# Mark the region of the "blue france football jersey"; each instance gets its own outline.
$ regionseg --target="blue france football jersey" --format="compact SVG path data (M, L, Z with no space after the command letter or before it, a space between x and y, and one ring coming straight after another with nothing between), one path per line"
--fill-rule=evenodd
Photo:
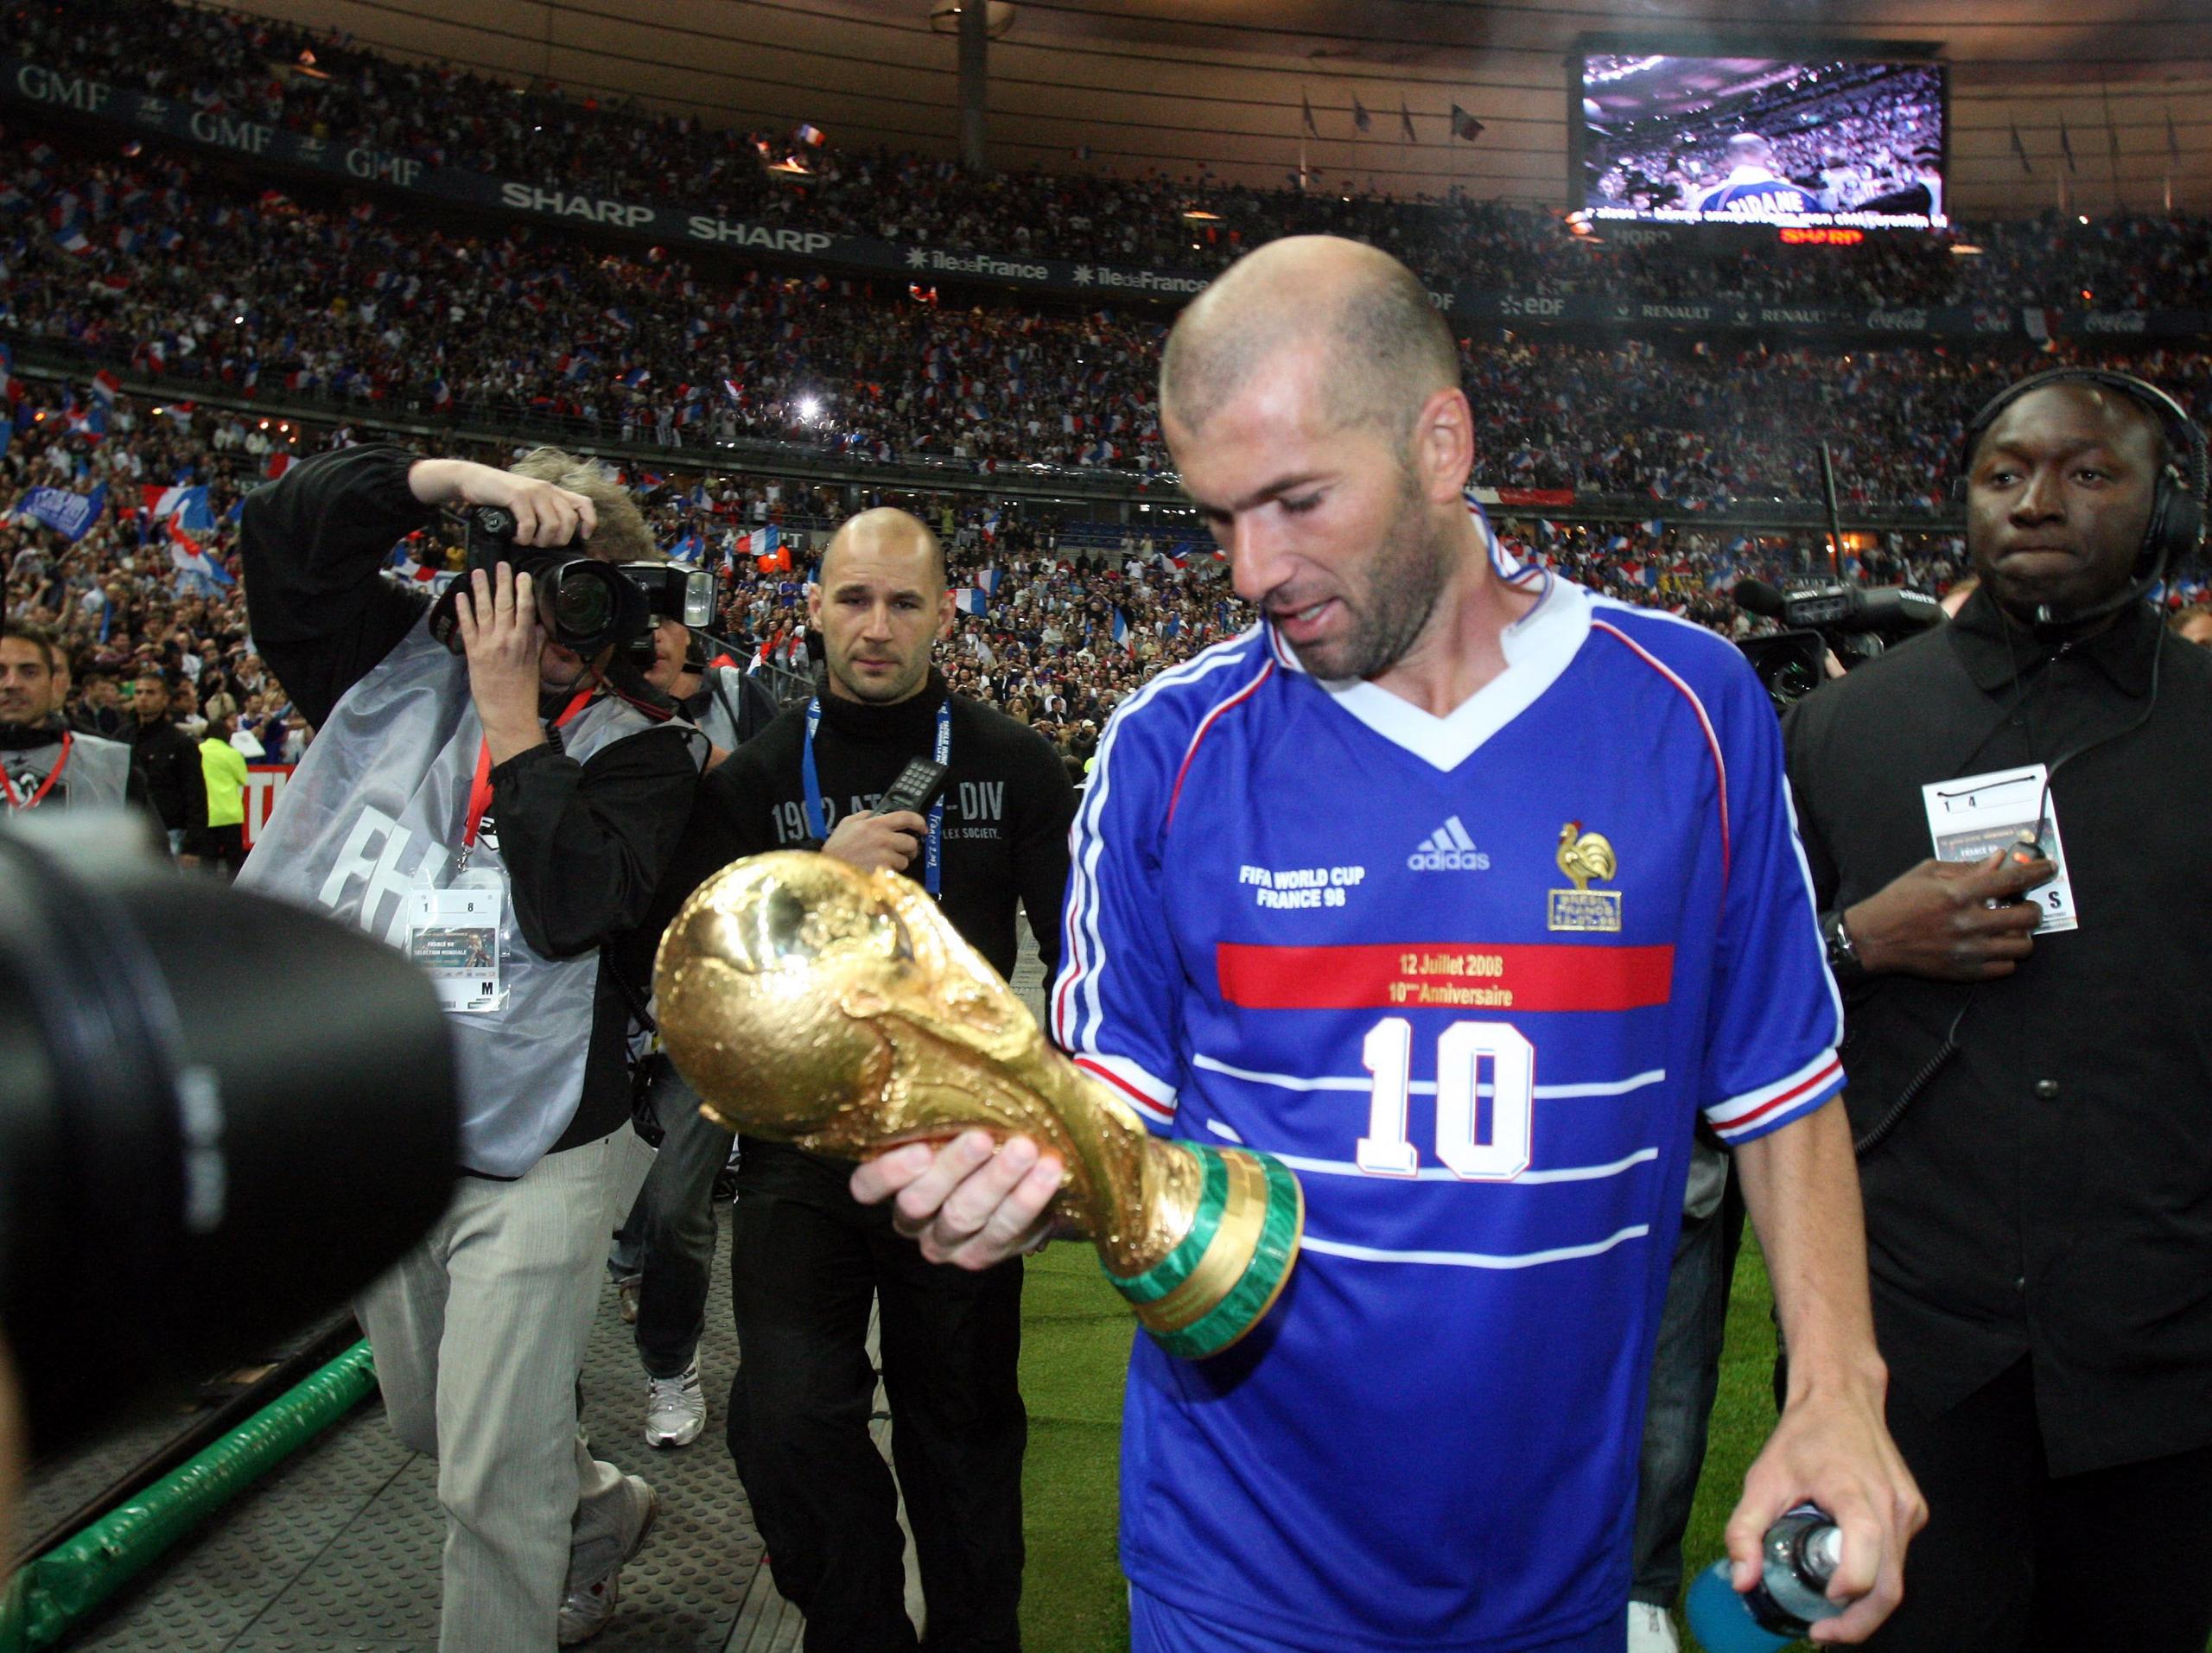
M1698 210L1708 213L1724 213L1755 217L1815 213L1821 210L1818 203L1809 194L1785 180L1770 178L1762 181L1724 184L1707 192L1700 201Z
M1714 635L1523 569L1541 601L1503 636L1508 669L1447 717L1434 718L1372 684L1318 682L1264 625L1154 680L1111 720L1076 827L1063 968L1051 1005L1058 1040L1164 1135L1267 1150L1298 1173L1307 1204L1303 1250L1281 1300L1246 1341L1211 1362L1179 1362L1138 1338L1128 1380L1122 1473L1122 1553L1128 1576L1160 1599L1301 1649L1519 1650L1579 1637L1622 1613L1645 1382L1698 1114L1736 1142L1796 1121L1838 1094L1840 1019L1787 797L1776 715L1745 661Z

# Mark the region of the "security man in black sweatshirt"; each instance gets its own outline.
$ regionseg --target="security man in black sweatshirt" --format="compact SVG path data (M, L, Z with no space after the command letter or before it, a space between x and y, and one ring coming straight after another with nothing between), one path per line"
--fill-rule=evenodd
M917 1645L903 1603L902 1542L892 1478L868 1433L875 1377L864 1349L871 1302L880 1301L882 1376L893 1415L893 1451L919 1561L931 1649L945 1653L1016 1649L1022 1548L1020 1482L1027 1419L1017 1386L1020 1262L980 1274L929 1263L891 1228L891 1206L861 1207L847 1189L850 1167L787 1146L743 1138L732 1243L734 1317L743 1357L729 1402L728 1440L783 1593L806 1614L808 1653L880 1653ZM955 617L941 547L926 525L901 512L879 508L851 518L830 541L808 605L827 651L823 693L783 715L708 777L658 908L733 859L769 849L809 848L923 881L955 926L1004 976L1016 962L1016 901L1026 909L1049 979L1056 966L1074 794L1057 754L1039 735L988 707L950 693L931 656ZM908 760L918 756L949 765L949 784L931 815L868 813Z

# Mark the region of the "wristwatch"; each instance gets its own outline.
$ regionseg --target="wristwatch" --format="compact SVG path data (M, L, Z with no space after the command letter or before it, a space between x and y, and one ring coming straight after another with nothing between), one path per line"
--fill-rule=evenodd
M1864 967L1847 928L1844 912L1840 909L1821 915L1821 925L1827 963L1832 971L1839 975L1863 973Z

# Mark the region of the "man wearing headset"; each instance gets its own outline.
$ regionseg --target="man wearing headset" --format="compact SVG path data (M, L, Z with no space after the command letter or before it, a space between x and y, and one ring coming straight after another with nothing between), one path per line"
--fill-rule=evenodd
M1789 772L1832 963L1847 998L1849 1103L1861 1159L1878 1341L1890 1369L1889 1425L1929 1504L1904 1605L1866 1645L1921 1653L2097 1646L2201 1653L2212 1630L2212 1042L2203 1032L2212 978L2203 915L2211 906L2212 658L2168 633L2145 597L2198 550L2205 442L2181 407L2143 381L2091 370L2059 370L2014 385L1973 421L1963 453L1968 552L1981 584L1950 623L1803 700L1787 723Z

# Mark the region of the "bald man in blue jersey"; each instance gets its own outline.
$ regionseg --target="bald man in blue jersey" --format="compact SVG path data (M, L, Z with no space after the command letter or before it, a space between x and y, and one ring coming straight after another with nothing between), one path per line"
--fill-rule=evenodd
M1772 144L1759 133L1743 132L1730 137L1726 147L1732 170L1720 184L1705 192L1696 203L1700 213L1738 217L1768 218L1796 216L1820 212L1820 204L1812 195L1774 170Z
M1700 1114L1736 1151L1792 1355L1789 1396L1727 1531L1739 1586L1752 1582L1760 1533L1783 1510L1812 1499L1838 1516L1846 1548L1823 1642L1863 1638L1900 1599L1904 1548L1925 1512L1883 1424L1884 1370L1872 1342L1859 1197L1834 1050L1841 1020L1789 809L1772 709L1744 662L1719 639L1669 617L1610 603L1510 557L1463 500L1475 439L1453 346L1416 277L1382 253L1338 239L1274 242L1224 273L1179 319L1163 361L1163 424L1184 482L1262 623L1152 681L1116 714L1078 818L1053 1032L1078 1064L1163 1135L1242 1142L1281 1157L1305 1186L1305 1245L1286 1294L1251 1338L1209 1362L1175 1361L1141 1338L1131 1359L1123 1442L1121 1545L1138 1649L1620 1653L1643 1391L1694 1123ZM1032 1141L970 1132L940 1148L909 1144L854 1173L859 1198L885 1199L931 1257L982 1267L1043 1237L1062 1168Z

